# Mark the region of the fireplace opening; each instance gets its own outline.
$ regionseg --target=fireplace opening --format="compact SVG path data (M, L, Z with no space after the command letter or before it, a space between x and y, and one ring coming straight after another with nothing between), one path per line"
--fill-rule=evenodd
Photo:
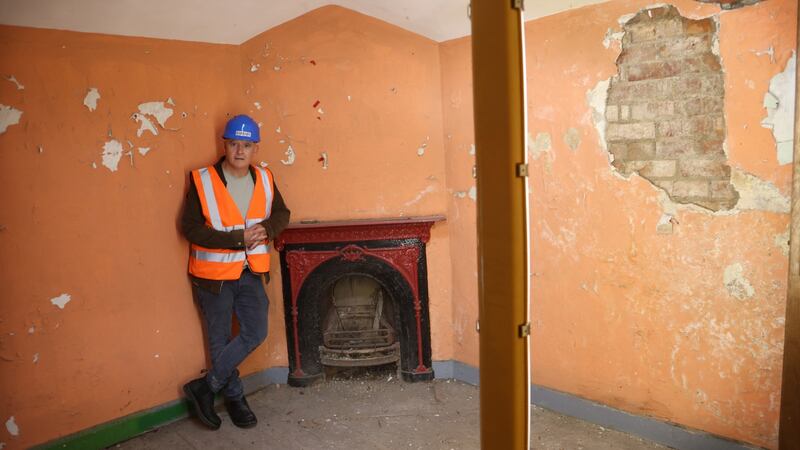
M431 217L290 225L275 241L275 248L280 251L289 371L287 381L290 386L308 386L324 377L330 379L327 373L373 372L396 368L396 374L405 381L415 382L433 379L427 271L426 243L430 240L430 227L443 218Z
M400 359L400 344L398 336L399 311L391 294L373 277L363 274L350 273L339 278L331 287L321 310L322 345L319 346L320 362L326 369L326 374L334 374L350 368L371 368L393 364L396 369Z

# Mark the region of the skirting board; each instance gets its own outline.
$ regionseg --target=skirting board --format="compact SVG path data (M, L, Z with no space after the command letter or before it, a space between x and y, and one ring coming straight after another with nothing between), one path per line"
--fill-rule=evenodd
M531 404L606 427L632 434L681 450L754 450L754 447L710 434L650 418L635 415L565 393L531 384ZM104 448L158 428L187 416L187 405L180 399L103 424L35 447L39 449L85 449ZM459 361L433 361L433 368L437 379L455 379L475 386L479 386L479 370ZM287 367L275 367L243 377L245 393L250 394L270 384L285 384L289 372Z
M35 447L33 449L101 449L125 441L134 437L159 428L188 416L187 405L183 399L178 399L159 406L135 413L49 442ZM252 374L242 378L245 394L250 394L270 384L285 384L289 372L287 367L276 367Z
M701 431L688 429L682 426L622 411L569 394L531 384L531 403L537 406L602 426L631 434L681 450L753 450L757 448L746 444L730 440ZM474 385L479 385L479 369L451 359L450 361L437 361L433 363L436 378L453 378Z

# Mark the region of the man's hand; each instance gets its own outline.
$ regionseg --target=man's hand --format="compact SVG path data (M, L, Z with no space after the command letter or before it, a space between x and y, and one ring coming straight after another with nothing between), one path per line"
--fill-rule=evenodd
M264 227L260 224L256 224L244 230L244 237L245 245L248 250L251 250L268 238L267 232Z

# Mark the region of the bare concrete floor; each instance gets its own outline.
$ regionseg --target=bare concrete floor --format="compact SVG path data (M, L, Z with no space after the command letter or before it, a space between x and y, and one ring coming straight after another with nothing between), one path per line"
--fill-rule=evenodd
M238 429L231 423L224 409L219 410L223 423L219 430L213 431L204 428L194 419L185 419L113 447L128 449L229 449L237 448L300 449L429 449L456 450L479 449L479 388L458 381L440 380L418 383L405 383L394 377L385 376L380 378L340 380L327 381L308 388L293 388L282 385L272 385L249 396L248 400L259 419L259 424L253 429ZM662 449L667 448L632 436L538 408L533 408L531 449Z

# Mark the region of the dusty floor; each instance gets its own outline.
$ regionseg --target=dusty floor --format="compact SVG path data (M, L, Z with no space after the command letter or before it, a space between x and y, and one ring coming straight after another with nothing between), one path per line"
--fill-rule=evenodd
M307 388L291 388L284 385L271 385L247 398L260 421L254 429L239 429L232 425L223 409L218 410L224 422L218 431L204 429L196 420L185 419L114 447L128 449L230 449L234 448L307 449L479 449L479 403L478 388L458 381L442 380L410 384L386 376L379 379L332 380ZM533 408L531 449L662 449L667 448L623 433L604 428L539 408Z

